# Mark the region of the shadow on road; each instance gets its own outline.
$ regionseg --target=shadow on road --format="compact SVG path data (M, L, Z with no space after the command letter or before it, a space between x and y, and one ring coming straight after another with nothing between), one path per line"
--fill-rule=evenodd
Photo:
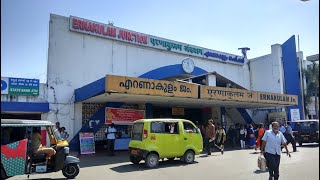
M204 158L212 156L219 156L221 155L221 152L219 155L217 154L213 154L209 155L205 154L199 156L199 158Z
M80 158L80 162L79 164L81 168L97 166L101 166L106 165L115 164L129 162L129 156L127 152L116 152L116 156L108 156L104 153L101 153L89 155L82 155L78 158Z
M319 144L317 143L309 143L311 144L305 143L307 144L302 144L302 146L297 146L297 148L318 148L319 146Z
M254 171L255 174L268 173L268 171L265 171L258 170Z
M260 152L261 151L258 151L254 152L249 153L251 154L259 154Z
M137 165L132 164L128 164L115 167L111 168L110 169L119 173L125 173L139 171L153 170L151 169L146 167L144 163L141 163ZM179 160L174 160L176 161L160 161L158 166L155 168L152 169L156 169L166 168L175 167L184 166L188 166L199 163L195 161L193 164L186 164L183 162Z
M67 180L67 178L52 178L54 179L50 178L38 178L34 179L27 179L30 180ZM9 180L10 180L10 179L9 178Z

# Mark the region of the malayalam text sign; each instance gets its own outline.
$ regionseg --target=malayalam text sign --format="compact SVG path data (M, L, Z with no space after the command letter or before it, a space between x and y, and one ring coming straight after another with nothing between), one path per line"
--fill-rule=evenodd
M257 93L253 91L247 90L237 89L233 88L213 87L205 86L201 86L201 90L200 97L202 99L210 99L226 101L235 101L252 102L256 102L257 100Z
M246 102L261 103L270 104L277 105L275 104L282 105L297 105L298 103L298 97L295 95L281 94L265 92L256 91L240 89L233 88L215 87L205 86L201 86L200 94L200 98L203 99L208 99L226 101L239 101Z
M142 95L168 96L175 97L179 97L198 98L198 85L184 83L167 81L161 80L156 80L141 78L137 78L122 76L106 75L106 92L113 92L133 94Z
M226 63L230 63L238 65L244 65L245 61L244 57L221 52L188 44L166 39L129 30L117 27L112 25L100 23L93 21L77 17L71 16L69 18L69 30L80 33L89 34L91 35L109 39L129 43L149 47L162 50L166 50L172 52L203 58L209 60L213 60Z

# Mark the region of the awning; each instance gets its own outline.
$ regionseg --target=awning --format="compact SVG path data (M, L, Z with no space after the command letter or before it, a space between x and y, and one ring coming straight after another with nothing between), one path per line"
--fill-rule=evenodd
M106 77L85 86L76 90L76 102L95 102L97 103L112 102L143 103L151 103L155 105L164 106L197 107L223 106L228 107L255 108L277 107L294 106L297 102L297 96L293 95L280 94L264 92L253 91L235 88L230 88L206 86L201 86L191 83L176 82L141 78L137 78L121 76L107 75Z
M1 102L1 112L11 113L9 112L16 113L44 113L49 112L49 103L44 102L46 103L27 102Z

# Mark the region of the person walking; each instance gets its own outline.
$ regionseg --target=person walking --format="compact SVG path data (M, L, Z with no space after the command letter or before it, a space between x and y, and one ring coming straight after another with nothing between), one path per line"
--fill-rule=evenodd
M236 129L234 129L233 125L231 125L227 133L229 141L229 142L231 145L233 149L235 145L236 135Z
M249 134L248 132L249 136L249 143L248 144L250 148L253 148L255 145L255 140L256 142L255 137L253 127L250 123L249 128Z
M220 150L222 155L224 152L224 144L226 140L226 135L225 130L220 126L222 125L218 125L217 131L216 134L217 146Z
M264 155L267 161L267 166L269 170L269 180L278 180L279 178L279 164L280 166L281 145L284 145L285 148L288 156L291 157L287 147L286 140L284 136L279 130L279 123L277 122L273 122L272 125L272 130L267 130L264 135L262 139L261 151L261 155Z
M105 132L107 137L107 150L109 155L114 156L114 146L116 135L117 130L115 129L114 124L113 122L110 126L108 126Z
M265 132L264 125L261 123L259 126L257 139L256 140L256 145L255 150L259 149L261 146L261 140Z
M247 135L247 131L242 124L240 127L239 135L240 133L240 139L241 149L244 149L245 147L245 140Z
M282 123L279 129L279 131L283 134L284 134L286 130L285 126L284 122L283 125Z
M294 138L293 133L291 126L291 124L289 121L285 127L285 130L284 135L287 141L287 146L290 142L292 144L293 148L293 152L296 152L297 150L296 146L296 142Z
M206 133L206 143L207 155L211 155L211 147L213 146L215 138L215 126L213 124L213 120L211 119L209 120L208 121L208 125L207 125L205 133Z

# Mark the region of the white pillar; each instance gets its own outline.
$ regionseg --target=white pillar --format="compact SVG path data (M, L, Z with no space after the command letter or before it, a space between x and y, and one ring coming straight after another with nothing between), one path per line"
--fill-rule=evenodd
M208 74L210 75L207 75L207 85L210 86L216 86L216 75L212 74Z

